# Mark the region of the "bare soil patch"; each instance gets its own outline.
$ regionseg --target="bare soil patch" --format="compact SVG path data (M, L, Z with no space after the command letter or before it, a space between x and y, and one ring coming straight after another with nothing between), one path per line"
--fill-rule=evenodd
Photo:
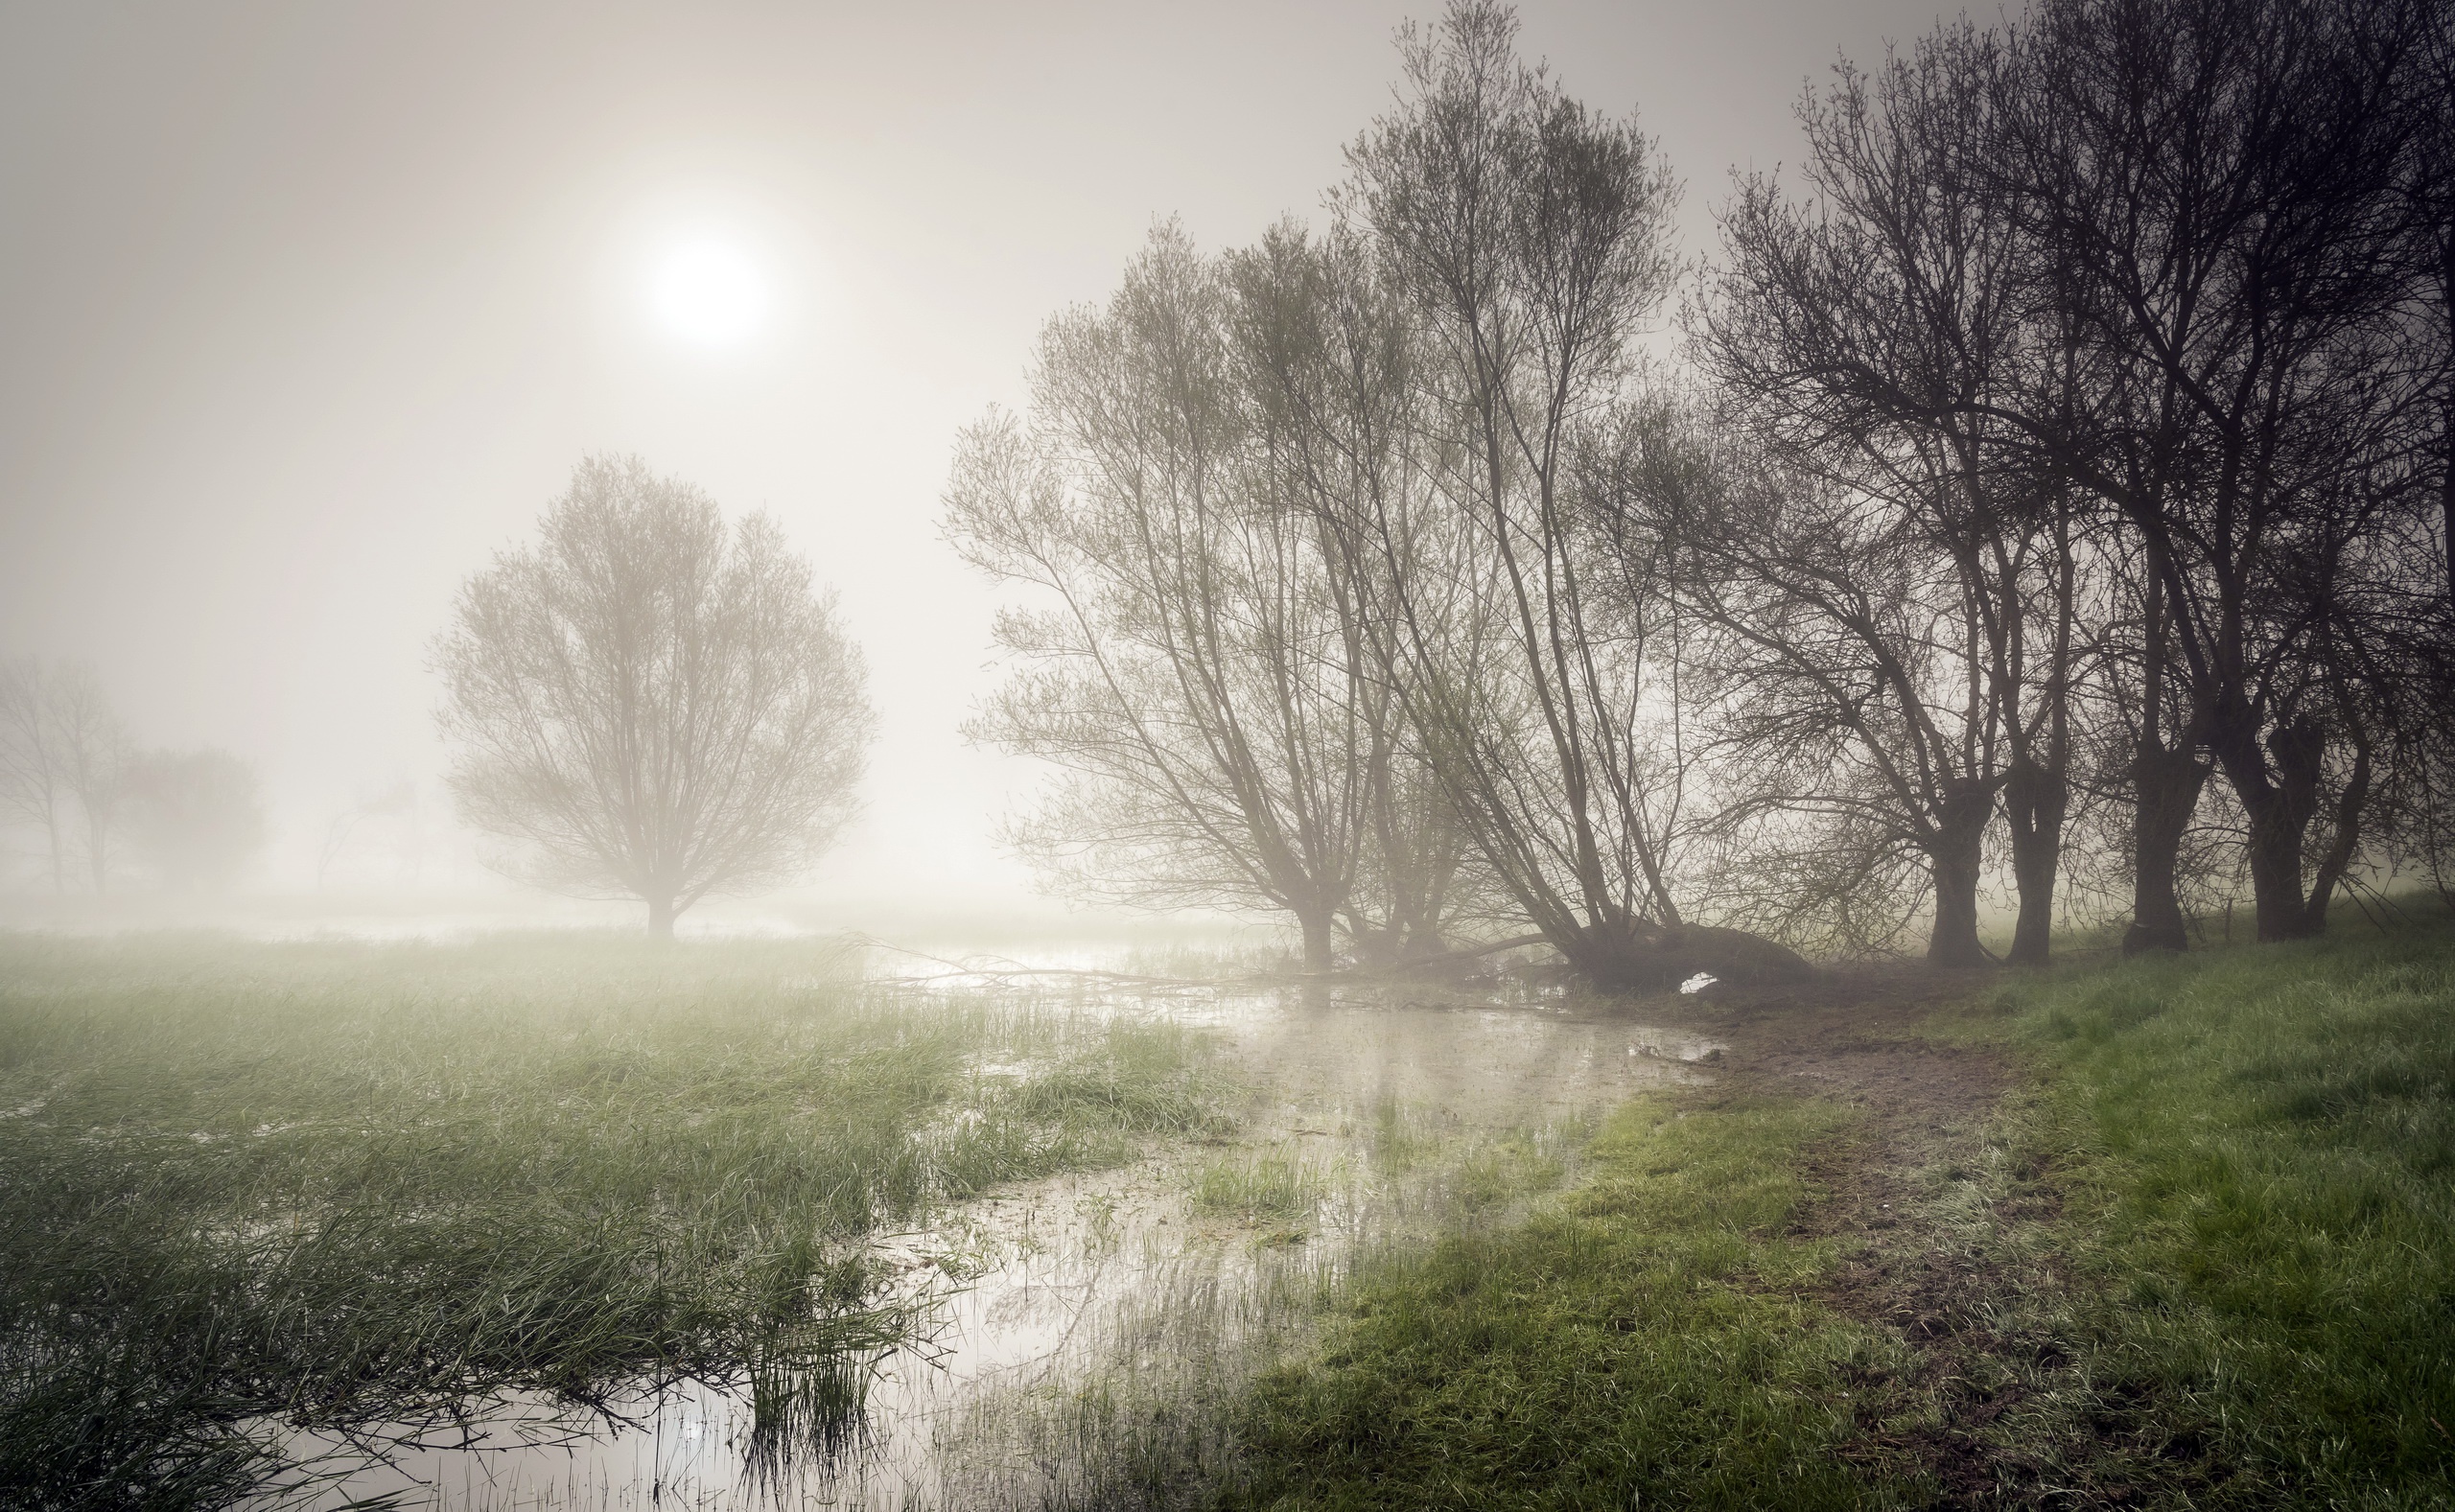
M1937 1488L1937 1508L2129 1506L2138 1497L2118 1467L2131 1446L2121 1421L2069 1411L2077 1347L2067 1336L2066 1288L2048 1228L2062 1208L2050 1173L2025 1165L1990 1129L2005 1096L2022 1082L2021 1067L2001 1049L1936 1043L1917 1031L1936 1011L1987 992L1995 975L1909 965L1853 968L1791 987L1745 989L1700 1010L1729 1045L1724 1068L1734 1090L1838 1099L1863 1110L1854 1136L1819 1151L1808 1174L1821 1195L1799 1216L1795 1237L1841 1240L1845 1254L1819 1291L1818 1301L1897 1340L1905 1369L1870 1371L1852 1383L1863 1436L1846 1452L1886 1478L1919 1477Z

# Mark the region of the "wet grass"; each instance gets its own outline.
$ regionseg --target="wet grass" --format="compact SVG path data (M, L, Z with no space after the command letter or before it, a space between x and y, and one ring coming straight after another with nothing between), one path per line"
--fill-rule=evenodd
M1311 1357L1264 1374L1233 1411L1231 1443L1200 1500L1221 1506L1333 1507L1831 1506L1870 1504L1870 1484L1823 1453L1854 1431L1844 1371L1884 1352L1882 1339L1834 1315L1802 1294L1831 1262L1833 1246L1788 1232L1812 1189L1801 1170L1806 1153L1847 1128L1849 1111L1827 1102L1667 1094L1641 1098L1616 1113L1585 1151L1582 1180L1517 1224L1461 1235L1366 1266L1344 1285Z
M1357 1276L1381 1273L1438 1238L1508 1225L1530 1204L1555 1193L1594 1136L1600 1119L1579 1108L1534 1128L1461 1128L1440 1109L1383 1096L1362 1119L1318 1114L1362 1146L1327 1159L1299 1144L1220 1151L1188 1171L1185 1195L1192 1214L1234 1227L1203 1236L1149 1285L1102 1316L1074 1361L972 1404L957 1435L945 1505L986 1508L1134 1507L1204 1504L1213 1488L1237 1475L1246 1453L1241 1425L1255 1381L1277 1361L1305 1358L1323 1330L1344 1315Z
M1341 1181L1402 1181L1422 1204L1397 1240L1342 1250L1329 1233L1252 1253L1251 1286L1187 1281L1117 1327L1115 1370L1048 1385L980 1447L1066 1466L1060 1501L1221 1507L1855 1507L1927 1504L2423 1507L2448 1504L2455 1440L2455 930L2442 920L2377 931L2347 919L2333 940L2125 963L2098 959L1992 984L1926 1033L2018 1055L2031 1076L1995 1115L1884 1177L1900 1226L1876 1235L1836 1225L1872 1139L1850 1105L1750 1084L1648 1095L1573 1135L1449 1141L1394 1101L1361 1113L1366 1150L1332 1170L1277 1148L1223 1151L1188 1176L1197 1212L1298 1237ZM1134 1157L1155 1138L1224 1133L1230 1101L1198 1036L1001 999L883 1000L848 985L807 946L746 944L657 951L610 941L531 940L465 947L242 946L163 939L115 946L0 938L0 1501L39 1506L209 1503L264 1476L269 1420L342 1424L524 1386L584 1401L660 1375L727 1380L819 1442L858 1387L846 1369L903 1326L863 1260L862 1236L996 1181ZM1882 1322L1851 1291L1884 1267L1924 1286L1939 1335Z
M2455 1473L2455 930L2442 920L2403 923L2383 934L2353 918L2323 942L2230 949L2062 971L2018 984L1999 1003L2049 1075L2024 1129L2030 1159L2044 1161L2067 1199L2056 1240L2078 1281L2067 1308L2106 1407L2103 1423L2151 1500L2200 1505L2443 1506Z
M884 1298L861 1238L992 1183L1134 1157L1151 1136L1209 1128L1220 1102L1204 1041L1183 1032L1003 1001L885 999L846 980L843 961L808 944L656 947L613 938L559 936L460 945L248 944L200 938L83 942L0 936L0 1504L34 1507L217 1504L279 1478L284 1430L441 1418L474 1399L516 1389L607 1405L642 1384L688 1377L735 1384L784 1424L846 1395L846 1367L900 1338L911 1319Z
M1915 1140L1854 1197L1820 1205L1812 1172L1851 1180L1872 1154L1848 1107L1770 1088L1649 1095L1620 1111L1577 1161L1577 1184L1522 1218L1368 1259L1285 1299L1317 1319L1298 1346L1205 1401L1134 1409L1150 1425L1077 1504L1230 1508L2098 1506L2421 1508L2455 1504L2455 927L2441 919L2378 929L2350 918L2331 940L2125 963L2100 958L1991 986L1926 1033L2012 1052L2030 1073L1990 1120ZM1472 1160L1448 1178L1459 1221L1477 1211ZM1490 1178L1524 1193L1532 1167Z
M1194 1175L1191 1194L1193 1211L1205 1216L1251 1222L1272 1221L1294 1223L1306 1220L1328 1190L1323 1176L1300 1159L1274 1152L1247 1152L1205 1162Z

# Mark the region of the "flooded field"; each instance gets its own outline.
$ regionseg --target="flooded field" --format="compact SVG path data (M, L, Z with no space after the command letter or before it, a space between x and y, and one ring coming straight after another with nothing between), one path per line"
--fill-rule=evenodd
M1634 1091L1710 1077L1718 1045L1526 988L1137 985L1093 975L1050 993L1047 977L946 977L898 988L924 1016L950 987L1027 995L1048 1011L1183 1025L1209 1038L1234 1086L1235 1117L1218 1132L1151 1139L1125 1164L996 1185L924 1215L921 1227L871 1235L866 1248L922 1320L911 1342L830 1380L689 1384L610 1403L620 1424L513 1396L395 1436L386 1459L333 1480L305 1500L326 1509L390 1496L399 1506L445 1509L1038 1506L1133 1474L1163 1435L1205 1432L1204 1410L1274 1357L1301 1344L1322 1290L1377 1250L1507 1218L1569 1176L1584 1131ZM299 1436L294 1454L347 1456L339 1439ZM1024 1065L977 1065L983 1085L1026 1075Z

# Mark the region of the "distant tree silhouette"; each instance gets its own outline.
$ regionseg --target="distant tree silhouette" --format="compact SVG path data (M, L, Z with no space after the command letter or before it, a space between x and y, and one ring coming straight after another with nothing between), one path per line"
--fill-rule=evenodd
M105 890L115 829L128 794L129 766L135 754L129 733L115 711L93 666L74 661L58 667L50 681L47 702L55 728L64 790L77 801L84 831L85 861L91 885L97 894Z
M0 803L20 822L37 827L44 833L50 880L55 891L66 891L66 853L63 839L64 759L50 712L44 669L39 662L26 658L0 664Z
M814 592L811 571L766 516L755 512L729 527L713 500L690 484L655 476L637 458L592 457L577 467L569 490L545 515L537 547L504 552L462 588L454 626L438 640L434 662L447 686L438 723L458 749L449 781L465 821L509 845L490 862L507 873L569 896L643 899L652 935L669 938L676 917L706 896L775 886L803 872L849 819L873 724L859 651L838 625L831 593Z
M0 808L43 830L50 877L55 891L66 891L70 861L69 826L82 820L87 872L95 892L105 890L114 827L124 798L131 743L90 663L67 661L48 667L30 658L0 664Z

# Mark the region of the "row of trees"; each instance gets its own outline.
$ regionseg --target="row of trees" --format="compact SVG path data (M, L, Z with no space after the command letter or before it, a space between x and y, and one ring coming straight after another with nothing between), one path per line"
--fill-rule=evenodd
M1286 910L1319 966L1344 938L1367 959L1437 952L1450 934L1519 920L1601 981L1641 981L1696 958L1781 960L1703 920L1823 948L1886 947L1923 921L1932 960L1980 962L1981 896L2008 881L2025 962L2078 901L2126 904L2135 946L2182 947L2186 907L2247 875L2262 939L2315 932L2342 886L2443 850L2455 576L2450 565L2455 31L2445 0L2046 0L2015 25L1954 25L1808 100L1805 189L1747 178L1721 213L1722 249L1684 301L1682 361L1648 367L1634 345L1674 292L1672 174L1634 124L1596 114L1514 56L1511 14L1476 2L1406 37L1401 103L1356 141L1325 231L1284 224L1252 248L1207 258L1163 228L1108 305L1054 320L1037 353L1029 416L993 415L962 438L947 497L951 539L977 565L1038 591L997 631L1021 666L976 733L1061 767L1062 786L1017 838L1082 891Z
M20 660L0 663L0 813L40 847L35 855L54 892L80 886L105 893L119 877L118 862L131 856L168 887L196 888L226 885L263 843L266 825L253 771L243 759L212 748L181 751L141 749L113 709L96 673L85 663Z
M2181 948L2186 844L2217 772L2264 940L2314 933L2354 866L2392 855L2399 818L2433 819L2448 704L2449 295L2455 292L2455 32L2443 0L2091 2L2043 6L2016 30L1947 29L1870 76L1849 75L1810 111L1812 200L1795 203L1764 180L1746 184L1725 221L1726 262L1699 323L1698 353L1730 416L1796 479L1764 524L1814 529L1817 494L1866 501L1942 575L1925 602L1960 611L1944 652L1947 676L1968 687L1934 790L1903 803L1941 879L1979 853L1948 814L1955 791L2004 810L2023 902L2022 954L2041 958L2064 826L2084 796L2115 803L2127 836L2133 944ZM1812 591L1782 596L1855 635Z

